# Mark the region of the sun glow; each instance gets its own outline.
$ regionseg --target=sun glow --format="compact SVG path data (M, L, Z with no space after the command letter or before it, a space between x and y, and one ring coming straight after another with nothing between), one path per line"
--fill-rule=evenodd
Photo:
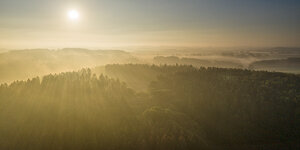
M80 16L78 11L76 10L72 10L68 11L68 18L71 20L75 21L79 19L79 15Z

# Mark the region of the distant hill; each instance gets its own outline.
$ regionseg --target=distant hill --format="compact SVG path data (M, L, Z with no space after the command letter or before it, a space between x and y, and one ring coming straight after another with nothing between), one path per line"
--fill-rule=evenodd
M189 58L185 57L181 58L174 56L166 56L168 57L160 56L156 56L158 57L154 57L153 62L156 64L167 64L172 65L176 64L191 65L199 67L214 67L233 68L242 68L243 66L242 64L237 62L233 60L229 61L224 60L212 59L207 59Z
M9 82L15 80L20 80L30 78L35 76L42 75L50 73L55 73L64 71L68 71L77 70L84 67L91 67L108 64L109 63L132 63L138 60L132 56L128 53L124 51L118 50L91 50L74 48L66 48L68 49L56 50L41 49L19 50L14 50L2 53L0 53L0 82Z
M300 57L295 57L297 58L291 58L275 60L264 60L255 62L249 65L249 69L261 70L278 71L283 72L287 72L300 73Z
M281 53L300 53L300 47L277 47L273 48L270 48L269 51Z

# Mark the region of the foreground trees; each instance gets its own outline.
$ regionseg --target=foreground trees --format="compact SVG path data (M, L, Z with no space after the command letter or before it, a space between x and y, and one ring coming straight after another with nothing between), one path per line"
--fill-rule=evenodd
M217 147L229 147L239 145L260 145L299 140L300 130L299 102L300 98L300 77L292 74L262 72L234 69L204 68L197 69L190 66L159 66L137 65L110 65L105 68L108 75L112 74L122 80L131 84L139 84L136 88L148 86L147 90L143 92L136 92L135 89L128 88L124 82L101 75L94 75L90 69L45 76L41 79L37 77L27 81L17 81L9 85L3 83L0 88L0 149L163 149L213 149Z

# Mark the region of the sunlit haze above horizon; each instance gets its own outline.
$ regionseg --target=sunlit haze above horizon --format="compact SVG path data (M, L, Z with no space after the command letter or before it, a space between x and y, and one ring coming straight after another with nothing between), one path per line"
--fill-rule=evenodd
M53 48L74 47L97 48L127 47L134 46L163 46L186 47L238 47L242 46L261 47L279 46L296 47L300 46L300 0L294 0L183 0L113 0L27 0L0 0L0 48Z

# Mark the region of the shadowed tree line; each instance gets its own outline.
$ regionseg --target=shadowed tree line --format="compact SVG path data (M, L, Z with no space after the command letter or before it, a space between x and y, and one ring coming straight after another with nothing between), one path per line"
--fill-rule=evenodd
M197 69L191 66L179 66L129 65L109 65L104 68L107 76L93 74L90 69L83 69L77 72L69 72L45 76L41 79L37 77L26 81L16 81L9 85L3 83L0 87L0 149L7 149L137 149L159 149L163 150L190 149L204 149L227 148L231 146L244 145L265 145L299 140L300 130L300 76L291 74L263 72L235 69L205 68ZM142 92L136 92L143 87L148 87ZM139 84L134 87L129 85Z

